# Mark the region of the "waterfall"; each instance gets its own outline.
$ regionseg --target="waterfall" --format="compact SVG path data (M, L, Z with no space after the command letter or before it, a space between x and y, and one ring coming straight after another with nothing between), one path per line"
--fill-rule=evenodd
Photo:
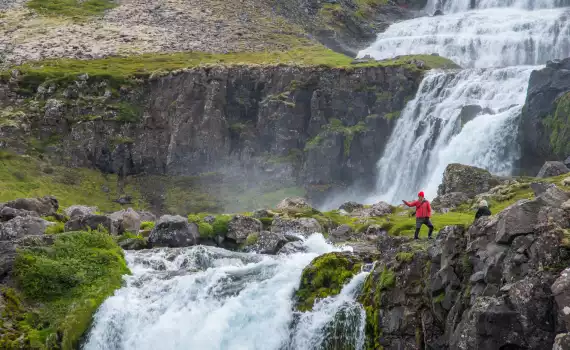
M414 99L406 105L377 164L378 174L376 189L372 195L360 196L344 196L344 200L354 200L367 203L383 200L396 204L401 200L415 197L418 191L424 190L430 200L435 197L446 166L455 162L484 168L495 174L507 175L512 173L520 152L517 144L518 122L525 99L530 73L552 59L570 57L570 24L566 0L430 0L425 9L428 14L440 9L443 14L412 19L393 24L369 47L359 52L359 57L366 55L381 59L410 54L438 54L453 60L463 66L463 70L433 71L426 74ZM338 194L325 207L338 205ZM347 194L358 193L358 189L351 189Z
M84 350L117 350L186 349L215 350L227 349L244 350L321 349L319 339L334 339L333 335L341 331L345 342L355 345L354 349L362 349L364 322L362 307L354 301L354 297L368 272L357 274L343 289L339 295L317 301L312 312L298 313L293 312L293 294L299 283L302 270L317 256L324 253L344 249L328 245L321 234L314 234L303 243L308 252L277 256L269 256L231 252L220 248L197 246L187 248L126 251L126 258L133 275L125 276L125 286L104 302L95 315L93 326L83 347ZM307 344L301 348L295 344Z

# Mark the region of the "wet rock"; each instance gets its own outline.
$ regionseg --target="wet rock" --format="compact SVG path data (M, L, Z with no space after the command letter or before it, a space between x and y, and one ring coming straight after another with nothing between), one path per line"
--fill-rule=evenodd
M349 201L342 204L339 208L339 210L344 210L349 213L359 209L363 209L365 207L361 204L353 201Z
M540 170L537 175L538 178L543 178L557 176L568 173L570 172L570 170L563 162L555 161L546 161Z
M118 243L121 248L127 250L139 250L148 248L148 243L145 239L137 238L129 238L119 241Z
M71 231L79 231L88 229L95 230L99 229L101 227L111 234L115 235L119 233L118 227L114 225L112 219L104 215L87 215L83 216L75 217L66 222L64 228L66 232Z
M313 218L286 219L276 215L272 223L271 230L273 232L287 234L300 234L306 237L314 233L322 233L323 229L319 222Z
M284 245L278 252L279 255L285 254L291 254L301 252L305 252L308 250L306 246L305 247L302 241L296 241L294 242L289 242Z
M46 196L39 198L23 198L12 201L5 203L5 207L10 207L16 209L20 209L29 211L33 211L37 213L41 216L48 216L56 214L59 207L58 201L55 197L51 196Z
M246 251L251 252L256 252L260 254L277 254L285 245L289 243L287 239L283 234L279 233L275 233L267 231L261 231L261 233L251 233L248 237L246 241Z
M259 234L261 231L263 226L261 222L257 219L250 217L240 215L236 215L229 221L228 226L228 231L225 237L231 239L238 244L244 243L249 235L253 233Z
M188 222L187 218L180 216L165 215L160 217L150 234L148 239L150 247L159 247L161 246L174 248L175 247L185 247L197 244L199 239L199 234L197 225L193 223Z
M333 242L349 241L352 237L353 231L351 227L349 225L343 224L338 227L330 232L329 235L329 239Z
M442 184L439 185L438 190L438 196L443 196L443 195L455 192L461 192L470 197L473 197L478 194L483 193L500 184L500 182L498 178L490 174L487 170L471 166L454 163L447 166L443 176Z
M0 224L0 241L7 240L12 240L20 238L25 236L32 235L43 235L46 229L51 223L38 217L28 216L18 216L6 222Z
M570 268L567 268L562 272L558 278L551 287L552 292L555 298L558 309L563 318L563 319L566 324L566 328L570 330Z
M23 217L28 216L39 217L39 214L33 211L30 211L21 209L17 209L9 207L2 207L4 208L0 208L0 221L8 221L16 217L25 216Z
M74 218L88 215L92 215L96 213L99 209L96 207L92 207L80 205L73 205L65 209L65 214L70 218Z
M115 212L109 215L109 216L113 222L113 225L118 228L118 233L129 232L138 233L142 221L139 214L131 208L128 209Z

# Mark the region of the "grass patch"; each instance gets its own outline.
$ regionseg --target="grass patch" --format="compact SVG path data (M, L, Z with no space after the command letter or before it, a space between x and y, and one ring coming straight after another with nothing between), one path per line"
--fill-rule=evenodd
M456 67L453 62L440 56L424 55L402 56L398 58L352 65L352 58L325 48L319 45L310 45L286 51L262 52L244 52L220 54L197 52L190 52L166 54L147 54L124 57L111 57L93 60L61 59L44 60L37 62L29 62L2 72L0 76L5 80L9 79L11 69L17 69L23 74L19 84L21 88L33 91L41 84L48 81L63 85L69 84L76 80L78 75L88 73L90 81L108 81L111 86L118 87L134 78L144 78L154 74L207 65L265 65L320 66L332 68L385 67L404 67L414 70L418 70L415 64L408 63L413 59L425 61L427 69L433 68Z
M259 233L252 233L248 235L245 242L245 246L249 246L253 245L257 243L259 239Z
M114 1L106 0L87 0L83 1L75 0L31 0L27 2L26 6L44 15L51 16L69 17L75 19L85 19L89 17L103 15L105 11L115 7L118 5Z
M17 348L22 340L25 344L24 348L34 348L49 349L53 348L70 349L77 348L80 338L91 322L92 315L103 301L122 285L122 275L129 273L121 250L109 234L94 232L76 232L57 235L53 245L46 247L32 247L19 250L14 264L14 275L18 291L12 291L12 305L17 304L14 311L9 317L14 319L0 322L17 323L17 330L8 335L4 334L0 335L0 343L5 348ZM20 339L13 339L17 334Z
M396 260L400 262L403 262L408 263L412 261L414 256L414 253L412 252L398 252L396 255Z
M80 168L72 169L58 166L50 167L50 173L44 172L45 164L31 157L13 155L12 157L0 159L0 202L4 202L18 198L40 197L47 195L53 195L59 200L60 206L65 207L77 204L96 206L102 211L114 211L122 209L120 204L112 202L122 194L118 185L117 175L104 175L95 170ZM134 185L131 181L127 180L127 184L124 191L133 197L132 207L136 209L142 209L146 207Z
M145 221L141 223L140 230L152 230L155 226L155 222L149 221Z
M66 225L62 222L57 222L52 225L48 226L45 231L45 234L55 234L64 232L64 225Z
M217 216L216 216L215 220L212 225L214 235L224 236L227 234L228 230L228 224L232 217L231 215L219 215Z
M349 156L351 144L355 134L364 132L368 130L364 122L360 122L353 126L347 126L343 125L342 121L338 119L334 118L330 120L329 124L322 126L322 131L316 136L312 139L308 141L305 146L305 150L310 150L320 146L327 136L331 134L342 134L344 138L344 156Z
M199 232L201 238L207 238L214 237L214 230L212 225L208 223L204 222L197 223Z

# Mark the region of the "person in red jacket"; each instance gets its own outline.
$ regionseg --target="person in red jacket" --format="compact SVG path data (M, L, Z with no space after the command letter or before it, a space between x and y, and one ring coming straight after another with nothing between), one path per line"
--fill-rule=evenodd
M409 207L416 207L416 223L414 239L418 239L420 229L423 224L429 227L428 239L432 239L432 234L434 227L430 220L431 214L431 207L429 201L425 199L423 190L418 193L418 199L411 202L403 201L403 203Z

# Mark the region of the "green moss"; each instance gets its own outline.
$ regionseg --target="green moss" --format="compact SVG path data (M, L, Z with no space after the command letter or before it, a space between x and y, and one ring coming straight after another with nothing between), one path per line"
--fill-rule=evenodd
M225 236L227 234L228 230L228 224L232 217L231 215L220 215L216 216L215 220L212 225L213 229L215 235Z
M120 210L123 206L113 201L126 192L133 197L133 202L130 206L136 209L143 209L149 206L142 199L135 182L133 178L124 178L124 186L121 191L118 181L118 177L114 175L104 175L95 170L80 168L73 169L57 166L53 166L31 157L12 155L11 157L0 159L0 202L4 202L19 198L39 197L47 195L52 195L56 197L63 208L76 204L96 206L102 211L109 212Z
M258 219L262 222L264 228L266 229L270 227L272 225L273 219L274 218L268 217L263 217Z
M48 226L45 231L45 234L55 234L64 232L64 225L66 225L62 222L57 222L52 225Z
M145 221L141 223L140 229L143 230L153 229L155 226L155 222L149 221Z
M445 293L443 292L441 293L432 299L434 304L437 303L442 303L445 298Z
M396 260L400 262L403 262L408 263L412 261L414 257L414 253L412 252L398 252L396 255Z
M353 126L346 126L338 119L334 118L329 121L329 124L322 126L322 131L316 136L308 141L305 146L305 151L310 150L315 148L321 145L324 140L330 135L341 134L344 136L343 153L346 158L349 155L352 141L353 141L355 134L362 133L368 130L367 126L364 122L360 122Z
M398 118L400 116L401 112L402 111L397 111L393 112L390 112L385 114L385 118L389 120L394 120Z
M252 233L248 235L245 242L245 246L249 246L253 245L257 243L259 239L259 233Z
M560 97L555 101L556 105L554 113L545 118L543 122L550 136L550 144L554 154L561 158L570 154L570 93L566 93Z
M205 238L214 237L214 229L212 225L208 223L204 222L200 222L199 224L198 222L198 226L200 237Z
M42 14L50 16L59 16L68 17L76 19L84 19L91 16L103 15L105 11L115 7L118 5L114 1L106 0L87 0L83 1L75 0L31 0L27 2L26 6L37 11Z
M18 323L18 330L12 336L17 335L19 339L11 338L10 334L0 334L0 344L17 344L23 342L25 348L52 349L50 348L73 349L77 347L80 338L90 324L92 315L103 301L121 286L122 275L129 273L121 250L110 235L97 232L75 232L57 235L53 245L45 247L39 246L20 249L17 254L14 266L14 276L19 296L12 295L12 304L20 304L16 313L9 316L16 318L7 322Z
M339 294L343 286L353 275L359 272L362 264L354 257L341 253L328 253L315 258L303 271L299 288L296 293L297 301L297 308L301 311L306 311L311 310L316 300L317 299Z

